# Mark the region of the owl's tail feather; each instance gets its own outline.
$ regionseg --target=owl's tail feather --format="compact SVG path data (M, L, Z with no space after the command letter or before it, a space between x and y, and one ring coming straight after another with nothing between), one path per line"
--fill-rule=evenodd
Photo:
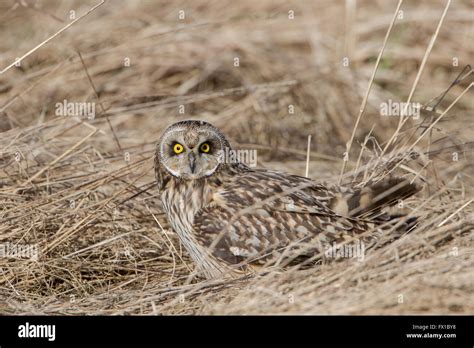
M396 177L381 181L358 190L347 193L338 193L331 203L331 208L337 213L344 216L353 217L366 216L373 217L379 214L382 208L395 205L400 201L409 197L420 190L419 186L405 179Z

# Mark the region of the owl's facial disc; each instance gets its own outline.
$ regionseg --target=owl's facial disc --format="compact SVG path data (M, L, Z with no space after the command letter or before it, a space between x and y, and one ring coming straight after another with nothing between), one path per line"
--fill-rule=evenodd
M217 169L221 163L220 158L224 145L218 135L210 129L184 129L177 128L169 132L162 140L160 144L161 162L166 169L174 176L180 178L188 180L193 180L212 175Z

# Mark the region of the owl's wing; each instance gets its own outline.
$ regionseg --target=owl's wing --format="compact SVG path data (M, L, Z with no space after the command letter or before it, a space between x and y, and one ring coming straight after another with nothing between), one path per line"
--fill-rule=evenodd
M193 227L199 243L211 249L215 257L232 264L236 264L245 260L263 264L270 258L276 258L287 249L298 250L303 249L310 254L323 252L329 247L367 231L371 226L357 220L340 216L335 213L325 204L325 200L331 200L333 196L328 190L306 178L262 170L245 173L228 180L216 194L213 203L196 214Z

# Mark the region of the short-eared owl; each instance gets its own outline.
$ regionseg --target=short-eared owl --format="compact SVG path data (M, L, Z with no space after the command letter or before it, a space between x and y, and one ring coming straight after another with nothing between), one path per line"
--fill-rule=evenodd
M251 168L242 163L229 163L222 155L231 151L230 144L217 128L203 121L188 120L172 124L162 135L157 145L155 157L155 172L162 203L169 222L201 272L208 278L237 274L261 265L278 262L295 250L306 256L324 252L326 247L363 234L363 240L372 244L377 232L368 236L365 232L375 228L380 233L380 220L359 217L364 214L417 192L417 187L401 179L391 179L377 183L360 190L345 189L340 187L326 187L307 178L268 170Z

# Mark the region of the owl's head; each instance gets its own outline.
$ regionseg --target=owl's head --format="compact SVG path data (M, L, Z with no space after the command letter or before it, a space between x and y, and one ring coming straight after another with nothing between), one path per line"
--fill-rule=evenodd
M175 177L187 180L194 180L209 176L216 172L223 163L222 156L226 148L231 149L227 140L217 128L207 122L194 120L187 120L173 124L167 128L161 137L158 143L155 156L155 161L156 165L160 165L170 174Z

